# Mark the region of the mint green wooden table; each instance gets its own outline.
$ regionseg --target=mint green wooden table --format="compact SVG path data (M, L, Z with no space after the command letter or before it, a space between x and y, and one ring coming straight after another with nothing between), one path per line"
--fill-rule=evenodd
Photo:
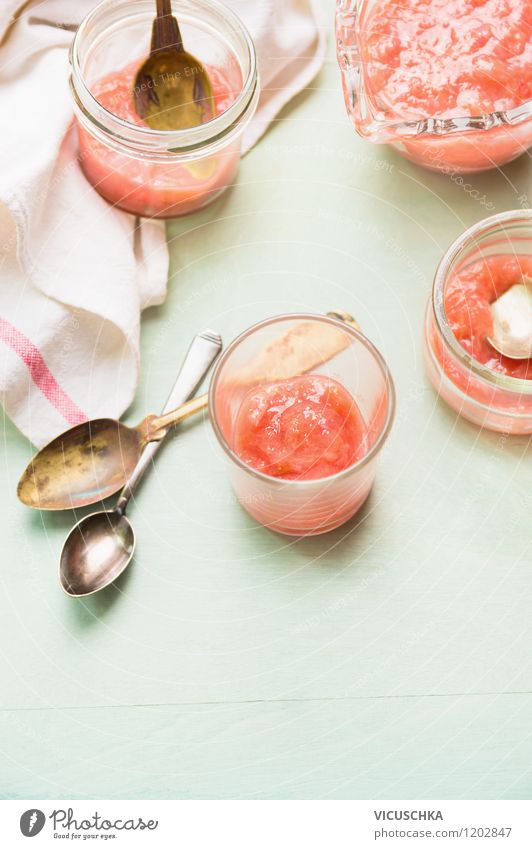
M194 798L529 798L532 791L532 632L531 457L527 438L501 439L459 420L436 398L423 373L420 332L434 268L443 250L465 227L492 212L516 207L531 178L526 156L501 172L471 177L476 199L450 178L420 170L386 149L373 146L356 137L345 115L331 39L326 67L311 89L295 101L243 163L238 187L208 210L169 225L172 265L167 304L146 313L143 338L143 378L128 422L160 407L193 332L208 325L220 330L227 341L252 322L283 311L343 309L353 312L390 363L398 387L398 416L371 499L357 521L325 537L294 541L255 526L234 500L207 421L192 422L168 443L130 511L140 541L134 564L116 586L88 600L73 601L61 593L56 576L58 554L73 514L40 516L17 505L15 483L32 449L8 421L4 422L2 482L0 792L3 797Z

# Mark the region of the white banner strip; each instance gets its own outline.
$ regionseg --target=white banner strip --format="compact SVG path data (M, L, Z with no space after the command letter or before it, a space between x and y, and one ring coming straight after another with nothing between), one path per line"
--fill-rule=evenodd
M81 845L126 847L131 846L195 849L334 849L358 849L368 847L407 847L411 849L454 847L532 847L532 803L528 801L170 801L64 801L10 800L0 802L0 845L10 849L21 846L45 847L77 844ZM27 842L35 837L34 845Z

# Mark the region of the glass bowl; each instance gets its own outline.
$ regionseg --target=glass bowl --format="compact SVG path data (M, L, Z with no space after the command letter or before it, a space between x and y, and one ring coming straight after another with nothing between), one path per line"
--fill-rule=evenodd
M263 321L244 332L223 352L215 367L209 391L209 412L214 433L228 460L228 473L237 498L246 511L261 524L280 533L299 536L325 533L343 524L358 511L370 493L375 478L377 461L390 431L395 411L395 394L393 382L384 360L372 343L352 327L328 316L308 314L287 314ZM337 380L349 391L356 401L367 428L368 451L361 459L335 475L311 480L285 480L267 475L247 465L233 450L233 428L245 391L257 383L248 383L244 392L236 378L257 354L265 350L269 344L302 322L332 325L345 335L345 348L330 360L309 371Z
M199 126L179 131L157 131L118 117L99 103L93 93L96 83L131 65L132 75L148 53L155 7L153 0L104 0L85 17L74 38L70 54L71 70L70 82L78 128L80 162L87 179L107 201L127 211L142 216L168 218L193 212L214 200L234 181L239 167L242 135L256 108L259 90L256 55L252 39L237 15L216 0L173 0L173 10L178 20L186 49L198 58L222 80L232 102L212 120Z
M469 228L453 243L443 257L436 271L431 298L427 307L424 336L424 354L429 377L441 397L460 415L482 427L509 434L532 434L532 381L498 373L474 359L462 347L452 331L446 317L444 301L447 283L456 272L475 260L500 254L508 254L532 256L532 210L517 210L494 215Z
M497 111L487 114L439 118L435 116L417 120L404 120L380 102L369 86L364 62L366 21L377 0L336 0L336 44L346 108L357 132L363 137L374 143L388 143L410 160L429 169L446 173L473 173L505 164L526 151L532 144L532 100L527 100L507 111Z

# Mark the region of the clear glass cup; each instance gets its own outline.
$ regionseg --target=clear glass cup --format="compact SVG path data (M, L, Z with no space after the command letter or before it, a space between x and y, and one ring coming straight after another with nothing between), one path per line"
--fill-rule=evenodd
M347 111L358 133L373 143L388 143L409 159L427 168L449 174L471 173L485 170L505 164L523 153L532 145L532 100L524 101L508 111L495 111L488 114L459 116L452 118L440 118L433 116L418 120L404 120L379 101L378 92L372 92L368 80L364 61L366 32L365 22L377 0L336 0L336 33L337 55Z
M123 120L104 108L92 94L95 85L102 77L117 72L134 63L140 64L148 53L155 7L153 0L103 0L83 20L73 40L70 56L71 68L70 82L78 128L80 163L87 178L97 191L111 203L134 214L151 217L169 218L193 212L216 199L235 179L239 167L242 135L256 108L259 91L256 55L252 39L237 15L216 0L173 0L173 11L178 20L186 49L223 77L234 98L230 106L206 124L179 131L158 131Z
M478 259L499 254L510 254L532 256L532 210L515 210L492 216L469 228L453 243L443 257L437 269L426 315L424 334L424 353L429 378L442 398L460 415L482 427L509 434L532 434L532 380L521 379L497 373L474 359L464 350L454 335L447 320L444 303L447 282L463 267Z
M299 536L321 534L340 526L356 513L369 495L375 477L377 460L390 431L395 411L395 392L392 378L382 357L370 341L352 327L328 316L308 314L287 314L263 321L244 332L223 352L215 367L209 391L209 412L214 432L228 459L229 476L237 498L246 511L261 524L280 533ZM346 347L330 360L312 369L310 373L323 375L339 381L354 397L367 427L367 454L345 470L329 477L311 480L284 480L266 475L246 464L233 450L233 432L235 420L245 392L261 381L250 381L243 389L239 382L239 374L259 352L264 351L268 345L302 322L333 325L341 334Z

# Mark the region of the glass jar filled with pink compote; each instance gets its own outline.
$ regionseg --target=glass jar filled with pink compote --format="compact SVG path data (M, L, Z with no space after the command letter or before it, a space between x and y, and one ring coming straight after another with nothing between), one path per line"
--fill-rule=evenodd
M212 201L235 182L240 163L242 135L256 108L259 88L255 50L252 39L237 15L216 0L174 0L172 8L178 20L186 49L201 61L210 76L217 115L206 123L186 129L161 131L152 129L135 113L133 94L136 72L149 52L155 5L151 0L102 0L82 22L74 38L71 50L71 86L78 129L80 164L89 182L111 204L141 216L168 218L194 212Z
M532 145L532 5L529 0L337 0L336 30L338 58L347 110L359 134L373 142L390 144L411 160L430 169L453 173L477 172L502 165L526 151Z

